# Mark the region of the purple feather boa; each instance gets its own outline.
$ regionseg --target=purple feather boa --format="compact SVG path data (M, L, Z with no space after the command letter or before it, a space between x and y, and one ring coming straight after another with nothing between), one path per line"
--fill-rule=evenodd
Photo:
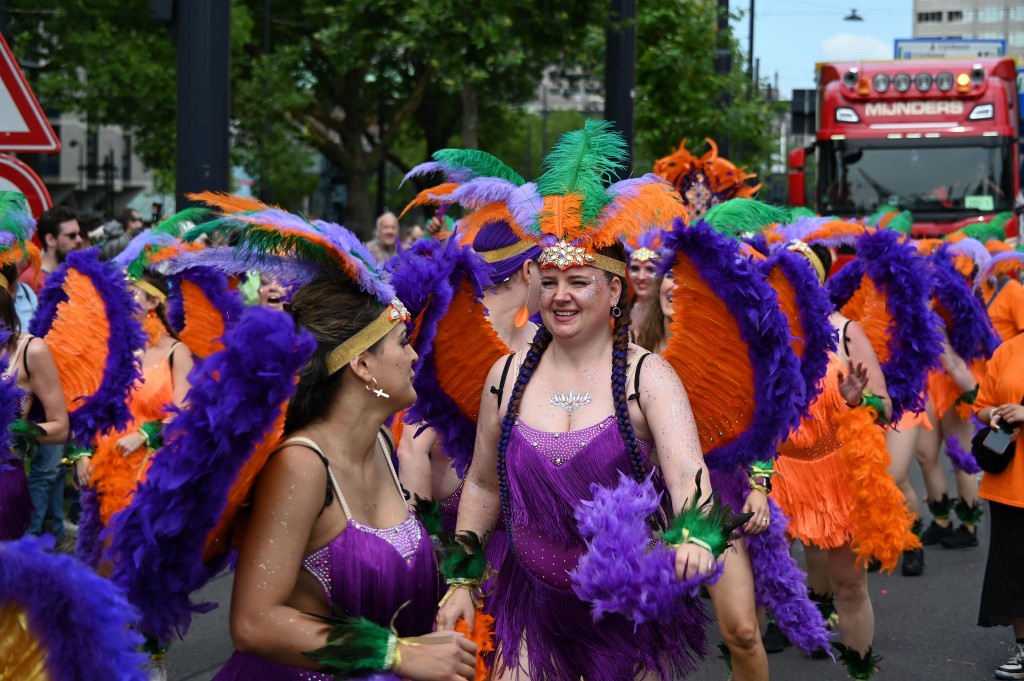
M986 359L991 357L1000 342L984 306L971 290L961 274L956 269L947 247L943 245L936 253L929 257L935 286L933 292L938 301L950 316L945 329L952 349L968 363L978 359Z
M188 404L164 431L165 443L130 505L112 518L107 533L114 538L109 554L115 565L111 580L125 588L130 601L142 611L141 629L163 640L187 631L193 613L205 607L191 603L189 597L223 567L226 557L208 564L203 561L205 540L220 518L233 482L255 449L269 434L284 405L295 392L295 376L306 363L315 346L312 336L295 328L280 311L252 307L225 337L226 349L207 358L193 370Z
M58 305L68 299L63 287L69 269L75 269L90 280L104 302L110 332L103 378L96 392L83 400L82 405L69 415L71 436L80 443L89 443L96 434L123 427L129 420L128 398L132 387L141 377L141 367L135 353L146 346L146 337L139 322L133 316L135 305L127 289L123 275L113 264L99 261L98 249L69 252L66 262L47 278L46 284L39 294L39 305L30 325L30 333L43 338L48 334L56 318Z
M741 337L748 347L748 354L754 377L753 412L750 427L728 443L705 452L705 460L710 468L726 470L749 467L752 463L773 458L780 439L798 426L804 398L804 383L796 356L789 344L790 333L787 319L779 308L776 294L750 260L741 254L739 242L720 234L702 220L689 227L679 218L664 236L665 256L661 271L669 271L674 265L677 252L689 257L704 281L721 299L738 324Z
M816 273L807 258L802 255L781 248L765 260L757 264L766 277L777 267L793 288L803 330L803 355L800 359L800 371L804 381L805 390L801 413L805 415L811 403L821 391L820 383L827 371L830 353L836 351L838 334L830 319L833 307L824 288L820 284Z
M434 360L433 345L438 325L447 312L454 296L464 282L469 281L477 298L482 297L484 289L490 285L490 266L469 248L450 239L445 242L422 241L391 259L388 265L397 294L414 317L419 317L419 331L414 343L419 359L415 368L414 385L419 399L408 410L407 422L411 424L425 424L435 430L446 455L452 459L452 464L460 478L464 476L473 456L476 424L462 414L455 402L441 389Z
M52 681L87 681L97 679L117 679L123 681L142 681L147 677L143 668L147 656L135 651L143 639L130 628L137 615L114 584L100 577L68 556L51 552L54 540L26 537L17 541L0 544L0 604L15 603L27 613L29 631L40 643L46 654L45 668Z
M971 475L975 475L983 471L978 464L976 459L972 453L964 449L959 440L954 434L946 437L946 451L947 455L955 469Z
M652 547L652 534L645 520L660 507L662 494L656 490L649 475L642 485L631 477L620 473L620 483L612 490L596 484L591 486L592 500L580 502L574 514L587 548L572 574L573 590L580 599L591 604L595 623L608 613L615 613L630 619L636 625L651 621L669 621L681 614L704 608L698 597L701 584L713 584L720 578L724 563L717 563L714 573L680 581L675 576L675 552L658 542Z
M773 615L779 627L792 643L805 652L830 649L830 637L820 613L807 594L805 573L801 571L789 552L789 544L785 535L789 520L774 501L769 497L770 521L768 529L758 535L747 535L744 540L750 559L755 582L755 601ZM712 481L723 502L735 509L742 509L751 488L745 471L736 470L731 472L712 472Z
M891 422L896 423L905 411L920 412L925 407L922 395L929 369L938 366L942 350L941 321L929 307L933 283L926 260L916 252L914 246L901 240L903 236L889 230L881 230L860 236L857 242L858 257L828 281L830 297L837 308L841 309L859 287L861 275L866 274L885 295L888 312L892 320L887 341L889 357L882 367L893 408Z
M95 487L91 486L86 486L81 489L80 502L82 509L79 522L79 530L76 542L76 558L85 565L95 569L99 564L102 551L102 541L100 536L103 530L103 526L99 511L99 503Z
M175 331L180 332L186 325L186 311L183 306L183 298L180 293L181 281L188 281L198 286L204 295L221 314L224 321L225 333L240 319L244 307L241 295L236 291L231 289L226 275L212 268L196 267L171 277L171 284L178 294L169 297L167 308L168 319Z

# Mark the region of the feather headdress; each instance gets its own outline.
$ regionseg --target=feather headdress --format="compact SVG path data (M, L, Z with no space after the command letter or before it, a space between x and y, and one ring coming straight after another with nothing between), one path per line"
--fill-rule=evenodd
M657 261L661 259L662 240L663 234L661 229L654 228L634 237L623 239L623 244L629 260L632 261L644 262L652 260Z
M962 238L972 238L984 243L991 240L1005 241L1007 237L1005 229L1006 223L1014 216L1012 212L1004 212L995 215L988 221L969 224L950 234L947 239L954 242Z
M869 227L855 221L842 220L834 217L799 217L791 223L786 225L781 225L775 229L786 241L797 240L810 245L820 245L830 248L837 248L841 246L853 246L862 235L876 231L874 227Z
M451 203L447 198L461 185L478 178L492 178L518 186L525 184L525 180L509 166L493 155L483 151L468 149L442 149L432 155L433 160L417 165L404 176L403 183L410 179L440 173L447 179L444 183L424 189L404 209L400 217L416 206ZM469 243L472 239L471 235L464 238L463 243Z
M990 259L979 272L976 281L979 285L984 283L993 278L997 278L1001 276L1017 276L1020 272L1024 271L1024 252L1012 251L999 253Z
M685 137L675 152L655 162L654 174L671 183L680 193L686 206L689 221L700 219L714 206L735 198L754 198L761 185L747 184L757 175L748 173L728 160L718 156L718 147L712 139L706 138L709 150L699 158L686 149Z
M134 281L139 279L144 271L187 250L196 250L198 246L184 244L181 239L184 232L193 225L206 217L209 211L201 207L187 208L172 215L153 228L142 232L131 240L123 251L114 258L114 262L124 269L128 279Z
M790 222L792 217L790 212L753 199L737 198L714 205L702 219L718 231L733 238L740 238L767 232L770 227Z
M980 241L969 237L965 237L955 242L946 242L945 251L952 258L957 270L973 283L979 271L985 267L992 258L992 254L988 251Z
M26 198L22 193L3 191L0 195L0 266L16 263L20 260L28 260L37 271L40 264L40 251L31 241L36 231L36 223L29 210ZM9 282L3 286L6 288Z

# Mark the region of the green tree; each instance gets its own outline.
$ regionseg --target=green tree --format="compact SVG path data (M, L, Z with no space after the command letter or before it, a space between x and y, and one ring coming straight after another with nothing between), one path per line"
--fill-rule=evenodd
M655 160L675 149L683 137L689 140L688 146L696 153L702 153L704 138L728 138L731 146L730 160L762 174L767 169L774 142L773 127L780 105L768 101L752 87L749 76L741 69L745 61L732 34L725 36L733 57L733 68L729 74L715 74L714 62L717 33L717 2L713 0L664 0L657 3L640 3L637 20L636 111L637 171L649 169ZM729 103L723 106L723 94L728 96Z

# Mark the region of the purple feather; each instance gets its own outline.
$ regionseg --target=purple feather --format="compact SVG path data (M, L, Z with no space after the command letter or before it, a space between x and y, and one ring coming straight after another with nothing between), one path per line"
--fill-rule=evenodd
M830 649L830 637L820 613L807 596L806 577L790 554L785 532L789 521L775 502L769 498L770 522L768 529L758 535L747 535L744 540L750 559L755 582L755 601L773 615L779 627L792 643L805 652ZM712 472L712 481L723 502L736 509L742 509L750 490L746 472L741 469L728 472Z
M99 565L103 548L101 536L104 527L100 517L98 497L94 486L83 486L80 496L81 512L79 523L79 531L77 536L75 556L81 563L94 569Z
M494 177L480 177L461 185L449 194L445 195L431 195L431 198L451 203L457 203L468 209L477 209L493 203L507 203L518 193L521 188L510 181Z
M0 379L0 433L5 434L0 440L0 541L6 541L20 538L29 526L32 510L32 503L29 492L24 465L20 455L7 443L9 430L21 413L22 397L26 393L17 386L16 375ZM5 329L0 329L0 347L4 347L11 334ZM8 357L5 353L0 359L0 374L6 372L8 364Z
M484 289L490 286L489 265L469 248L450 238L444 242L422 241L391 259L388 264L396 291L414 317L418 318L419 332L414 341L414 348L419 356L414 375L414 386L419 397L408 411L408 423L427 424L436 431L445 454L451 458L453 467L462 478L472 459L476 428L476 424L463 415L456 404L440 387L432 348L438 325L447 312L455 294L467 280L473 288L477 299L482 297Z
M974 475L983 472L973 454L965 450L958 439L955 435L951 435L946 438L946 453L955 469L971 475Z
M189 402L165 430L165 443L129 507L112 517L108 534L114 538L109 554L115 565L111 580L124 587L130 601L142 611L141 629L163 640L187 631L192 612L203 611L205 606L191 603L189 597L223 567L226 557L206 563L202 559L206 537L219 520L233 482L258 445L270 434L283 406L295 392L295 376L306 363L316 344L309 334L297 330L282 312L252 307L225 337L226 349L207 358L191 372Z
M182 247L180 240L172 234L158 230L148 229L132 239L127 245L112 261L122 269L126 268L143 254L146 248L160 249L172 246Z
M1001 263L1013 260L1021 261L1022 268L1024 268L1024 253L1015 251L1000 253L994 256L980 271L975 281L976 287L980 287L981 283L989 279L992 275L993 270Z
M638 625L651 621L668 621L683 613L692 618L692 610L703 608L698 596L701 584L714 584L721 575L724 563L718 562L712 575L702 575L686 580L676 579L674 551L659 543L652 546L652 535L646 519L661 505L661 493L656 491L650 477L641 484L629 476L620 473L620 482L614 490L592 484L592 501L581 501L574 515L587 549L572 574L573 590L580 599L591 603L595 622L611 612L622 615Z
M992 259L992 255L978 239L969 238L964 238L957 242L944 244L943 246L952 256L968 256L980 270Z
M538 191L536 183L528 182L519 188L510 198L507 204L507 208L521 230L540 236L537 225L540 212L543 206L543 200Z
M821 391L820 381L826 374L830 353L837 349L837 332L830 320L832 305L825 290L820 284L816 273L807 258L800 254L791 252L782 247L768 258L757 264L766 277L776 267L789 282L796 294L795 299L804 333L803 344L803 355L800 359L800 371L804 381L805 390L801 413L806 414L810 404Z
M861 281L857 271L864 272L885 295L891 321L887 343L889 357L882 367L893 408L891 420L895 424L905 411L920 412L924 407L922 394L929 369L938 366L942 348L941 321L929 307L933 283L927 262L911 244L901 241L901 235L889 230L880 230L862 235L857 242L858 257L828 282L830 296L836 307L841 309L852 296ZM848 275L840 277L849 267L857 267Z
M404 176L400 186L404 185L405 182L416 177L420 177L437 173L446 173L447 169L445 165L436 161L428 161L417 165L408 172Z
M821 227L829 218L816 216L812 217L808 216L799 216L793 223L785 225L781 225L776 229L785 241L796 240L805 241L807 236Z
M97 249L70 252L65 263L47 278L46 284L39 294L39 305L29 327L33 335L46 337L55 322L58 305L68 299L63 287L68 271L74 269L89 279L104 302L106 315L110 329L104 373L99 387L94 394L83 399L81 406L69 414L71 435L78 443L89 443L96 434L123 427L129 421L128 397L132 387L141 377L141 370L136 351L145 347L146 337L140 324L134 317L135 304L128 290L122 273L114 264L99 261Z
M750 364L753 370L755 391L750 427L725 445L713 447L704 454L709 467L720 469L746 468L756 461L768 460L774 456L777 443L799 423L801 409L804 404L804 381L800 373L800 365L789 343L789 323L778 306L777 296L749 259L741 255L739 242L720 234L702 220L689 227L678 218L664 238L666 257L662 264L662 272L673 268L677 253L688 256L707 285L724 303L737 322L742 340L747 344Z
M988 359L1001 343L984 306L974 294L963 277L956 269L947 246L943 245L929 260L935 285L933 292L940 305L950 316L945 326L950 345L957 354L968 363L978 359Z
M147 657L136 651L143 638L130 626L136 621L137 613L126 601L118 588L68 556L52 552L53 540L27 537L17 541L0 544L0 605L13 603L26 612L29 631L45 651L45 666L48 677L54 681L91 681L97 679L117 679L123 681L143 681L146 677L143 667Z

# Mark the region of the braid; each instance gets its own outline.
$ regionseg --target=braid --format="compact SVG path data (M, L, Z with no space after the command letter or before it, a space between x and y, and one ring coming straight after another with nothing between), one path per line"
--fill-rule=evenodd
M538 364L543 353L552 339L552 335L542 324L538 329L518 374L517 379L511 392L508 407L502 423L501 433L498 445L497 462L501 506L506 523L511 523L512 519L509 490L508 486L506 460L506 450L513 425L519 410L520 402L526 386Z
M634 476L638 483L643 483L646 478L646 470L628 411L628 401L626 393L627 362L629 343L629 325L631 321L629 307L623 306L621 315L615 319L614 332L612 378L612 390L615 407L616 420L624 442L628 451Z

